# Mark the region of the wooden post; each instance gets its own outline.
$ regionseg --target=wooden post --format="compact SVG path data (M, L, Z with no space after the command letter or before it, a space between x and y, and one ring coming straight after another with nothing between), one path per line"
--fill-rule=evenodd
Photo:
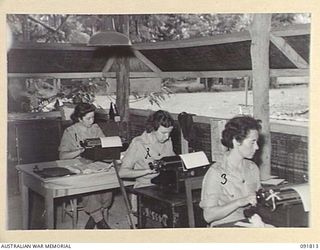
M121 119L121 127L120 131L122 137L128 138L128 132L129 110L129 106L130 84L130 71L129 58L125 56L121 56L117 57L118 69L116 73L117 91L116 104L118 108ZM128 36L129 30L129 16L124 15L119 18L119 28L121 32Z
M262 132L263 144L261 149L261 155L260 176L262 180L268 178L271 174L271 147L270 124L269 119L270 115L269 106L269 84L270 80L269 63L269 48L270 38L271 18L271 14L254 14L252 24L250 30L252 42L251 45L252 74L253 86L253 113L254 117L262 121Z
M247 108L248 102L248 96L249 82L249 77L245 77L244 79L245 83L245 105Z
M118 57L117 60L118 66L118 70L116 73L116 79L117 85L116 90L117 88L116 94L117 92L116 102L121 120L120 123L120 135L125 138L128 139L128 131L129 111L129 99L130 91L129 70L129 62L128 58L122 57Z

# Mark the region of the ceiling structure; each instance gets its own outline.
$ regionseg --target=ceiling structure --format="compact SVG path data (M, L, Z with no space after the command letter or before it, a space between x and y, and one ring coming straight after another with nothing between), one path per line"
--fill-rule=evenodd
M250 53L251 41L249 32L237 32L237 33L218 35L210 37L175 41L135 44L130 48L113 48L89 47L84 44L56 44L26 43L14 44L8 53L8 77L33 77L75 78L98 77L115 77L117 66L115 58L119 55L130 57L130 77L236 77L251 76L251 57ZM271 76L309 76L310 46L310 24L283 27L270 32L270 48L269 55Z

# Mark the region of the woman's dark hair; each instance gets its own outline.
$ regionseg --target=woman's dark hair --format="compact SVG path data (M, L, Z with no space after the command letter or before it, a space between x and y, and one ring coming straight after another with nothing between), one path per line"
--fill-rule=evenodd
M174 121L170 114L167 111L159 110L149 116L147 120L146 129L147 133L158 130L158 129L160 126L160 125L167 128L172 126L174 125Z
M229 149L233 148L233 145L232 140L235 139L239 142L242 143L242 141L246 138L249 133L250 130L255 130L260 131L261 129L261 121L257 120L250 116L238 116L231 119L226 123L225 128L222 133L222 136L221 143Z
M81 119L87 114L96 110L96 108L93 104L85 103L80 103L78 104L77 104L72 115L70 117L74 123L79 122L80 118Z

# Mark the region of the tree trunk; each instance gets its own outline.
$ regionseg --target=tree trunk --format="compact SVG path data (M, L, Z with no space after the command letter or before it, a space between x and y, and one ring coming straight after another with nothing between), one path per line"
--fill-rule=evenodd
M29 26L28 19L27 15L24 15L21 17L22 21L21 19L22 27L22 31L23 41L26 42L30 41L30 35Z
M262 121L262 143L260 148L261 154L260 176L262 180L268 178L271 174L271 146L270 125L269 116L270 118L269 103L269 85L270 81L269 66L269 51L271 19L271 14L254 14L252 25L250 31L252 40L251 47L252 72L253 86L253 113L254 117Z

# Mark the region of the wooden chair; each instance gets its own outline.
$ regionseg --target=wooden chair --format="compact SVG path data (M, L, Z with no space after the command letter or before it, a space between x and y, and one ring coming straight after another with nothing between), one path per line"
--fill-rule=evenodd
M69 198L68 200L64 200L62 204L62 222L64 222L65 218L66 215L70 216L72 220L72 227L74 230L77 226L78 220L78 212L83 210L84 209L81 202L78 201L80 200L76 197L72 197L74 198Z
M194 229L195 225L194 211L193 204L193 196L192 191L194 190L201 189L202 187L202 183L204 176L200 176L196 177L192 177L185 179L185 187L186 193L187 207L188 217L189 227Z

